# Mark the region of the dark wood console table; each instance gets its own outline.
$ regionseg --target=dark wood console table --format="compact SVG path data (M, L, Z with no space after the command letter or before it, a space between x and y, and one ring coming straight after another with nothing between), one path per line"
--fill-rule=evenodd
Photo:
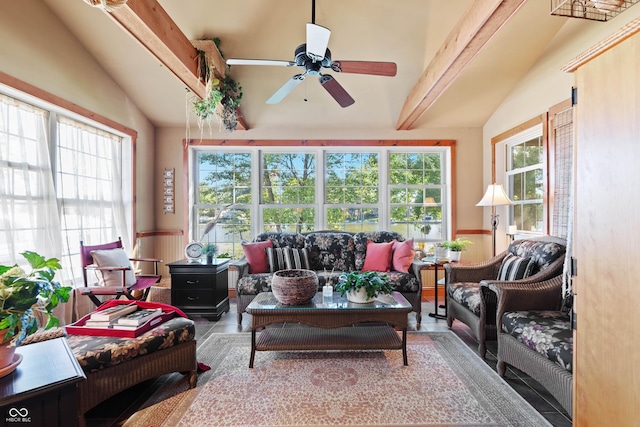
M193 262L182 260L167 264L171 277L171 304L179 308L189 315L198 315L211 320L219 320L223 313L229 311L228 284L228 258L214 258L210 265L204 260Z
M86 379L85 375L68 345L64 337L49 340L18 347L15 352L23 356L22 361L13 372L0 379L0 415L3 425L54 426L66 427L78 425L77 400L77 383Z

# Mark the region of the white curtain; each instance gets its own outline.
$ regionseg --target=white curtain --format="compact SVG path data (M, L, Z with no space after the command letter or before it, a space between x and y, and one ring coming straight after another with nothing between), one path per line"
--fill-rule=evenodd
M59 216L53 179L50 147L47 136L48 112L0 94L0 210L1 214L0 233L0 264L9 265L17 263L22 266L27 267L27 261L19 254L25 251L34 251L48 258L62 258L62 251ZM54 313L64 325L72 319L73 303L60 304ZM64 283L63 270L56 273L56 280Z
M17 262L23 266L27 263L19 254L27 250L37 252L48 258L61 258L60 225L55 192L52 177L51 158L47 136L47 112L0 94L0 210L1 214L0 263L9 265Z
M122 138L74 120L58 116L55 121L56 132L50 132L51 113L0 93L0 265L27 264L19 254L27 250L37 252L46 257L60 259L63 267L55 279L68 286L81 287L83 283L79 254L79 243L82 239L87 244L107 243L121 237L126 250L131 253L130 227L127 223L123 199L123 167ZM65 324L92 309L86 296L57 307L56 316Z

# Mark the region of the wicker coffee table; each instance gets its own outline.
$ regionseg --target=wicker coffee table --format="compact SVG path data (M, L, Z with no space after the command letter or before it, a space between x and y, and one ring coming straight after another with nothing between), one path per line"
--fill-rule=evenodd
M358 304L349 302L337 292L329 299L323 299L322 293L317 293L309 304L301 305L284 305L278 302L271 292L259 294L245 310L252 315L251 331L252 341L249 367L253 368L255 351L326 350L363 350L402 349L404 365L408 365L406 346L406 336L408 320L408 313L412 311L412 305L398 292L382 296L372 303ZM283 323L300 323L311 327L275 327L266 328L266 326ZM396 329L402 330L402 338L397 334ZM361 324L375 322L367 325Z

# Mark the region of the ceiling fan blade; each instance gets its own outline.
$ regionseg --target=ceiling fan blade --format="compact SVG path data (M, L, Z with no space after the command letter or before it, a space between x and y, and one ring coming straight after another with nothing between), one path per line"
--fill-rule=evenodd
M279 66L283 66L287 67L294 66L295 62L290 61L278 60L251 59L239 59L231 58L226 60L227 65L256 65Z
M296 87L304 80L306 74L297 74L290 79L271 96L266 102L268 104L276 104L280 102Z
M391 62L361 61L332 61L331 68L333 71L347 73L364 74L384 76L395 76L397 71L397 64Z
M312 59L316 61L321 61L325 56L326 50L328 45L331 32L329 29L312 23L306 23L306 54Z
M355 101L337 81L330 75L324 75L320 74L319 80L321 84L338 103L342 108L352 105Z

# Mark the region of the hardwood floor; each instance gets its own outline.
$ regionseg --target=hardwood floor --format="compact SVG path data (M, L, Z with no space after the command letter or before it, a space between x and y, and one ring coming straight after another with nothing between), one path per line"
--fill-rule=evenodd
M113 427L122 426L127 419L155 392L161 381L150 380L131 388L111 398L94 408L86 414L87 427ZM568 427L572 425L570 418L555 399L538 383L522 372L514 368L508 368L504 379L512 387L554 426L559 427ZM230 312L224 314L218 322L211 322L205 319L197 317L193 319L196 323L196 339L211 330L215 333L239 333L247 331L250 323L250 315L244 313L242 326L238 326L236 322L236 308L235 303L232 299ZM448 330L445 320L439 320L431 318L426 314L433 311L434 303L430 300L422 303L423 316L419 331L441 331ZM477 343L471 335L468 327L460 322L454 322L452 330L471 348L476 351ZM496 341L487 342L487 353L485 361L492 369L496 370ZM412 312L409 316L409 330L416 330L415 316Z

